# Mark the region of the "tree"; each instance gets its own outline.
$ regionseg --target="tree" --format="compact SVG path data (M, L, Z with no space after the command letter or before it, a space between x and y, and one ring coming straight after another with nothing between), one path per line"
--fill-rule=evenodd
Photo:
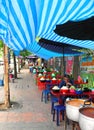
M3 55L3 42L4 41L0 40L0 57L4 56Z
M17 68L16 61L16 57L14 53L13 54L14 66L14 78L17 78Z
M5 45L4 45L2 40L0 40L0 56L3 57L4 57L4 89L5 95L4 99L5 99L3 108L9 108L10 106L10 95L9 82L9 78L8 71L9 73L8 67L9 69L8 62L8 47ZM2 105L1 104L1 106L2 106Z
M24 50L20 52L20 55L24 57L25 58L27 56L31 55L32 53L27 50Z
M5 98L5 107L9 108L10 106L10 95L9 82L9 72L8 67L9 69L8 62L8 48L5 44L4 46L4 84Z
M80 73L80 61L79 56L74 56L74 60L73 69L73 74L74 80L77 80L77 78Z
M20 54L23 58L21 63L21 67L22 67L26 64L25 63L26 56L28 56L32 54L32 53L27 50L24 50L20 52Z

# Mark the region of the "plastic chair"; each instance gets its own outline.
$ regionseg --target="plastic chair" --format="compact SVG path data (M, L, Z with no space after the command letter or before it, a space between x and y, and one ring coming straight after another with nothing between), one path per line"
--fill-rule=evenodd
M29 69L32 74L33 71L33 67L30 67Z
M64 105L55 105L53 111L53 121L55 121L55 113L57 115L56 120L56 125L59 126L60 124L60 115L62 111L62 117L64 121L64 112L66 108Z
M51 89L54 85L50 83L47 83L46 81L46 85L45 85L47 90L51 90Z
M42 91L41 101L43 101L44 100L46 104L47 102L49 97L50 91L51 90L46 90L46 89Z
M47 83L45 83L45 88L42 92L41 100L42 102L44 98L45 102L46 104L47 102L49 97L49 93L51 95L50 91L52 86L54 85Z
M55 103L58 103L59 99L57 97L51 96L51 114L53 114L54 108Z

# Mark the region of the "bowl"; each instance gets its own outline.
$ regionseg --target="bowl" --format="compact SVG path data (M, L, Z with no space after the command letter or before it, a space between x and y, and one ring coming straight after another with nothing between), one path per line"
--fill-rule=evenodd
M52 80L56 80L56 78L52 78Z
M72 93L75 93L75 90L73 89L68 90Z
M52 81L50 79L46 79L47 83L48 82Z
M75 90L76 94L82 94L84 92L81 90L76 90L76 92Z
M60 92L64 93L68 93L69 90L65 89L61 89Z
M66 93L70 90L65 86L64 86L59 90L63 93Z
M60 89L56 90L52 90L53 92L58 93L60 92Z
M59 92L60 90L61 89L57 86L55 86L52 88L53 92Z
M40 80L41 82L45 82L45 78L44 80Z
M40 80L41 82L45 82L45 78L43 77L41 77Z

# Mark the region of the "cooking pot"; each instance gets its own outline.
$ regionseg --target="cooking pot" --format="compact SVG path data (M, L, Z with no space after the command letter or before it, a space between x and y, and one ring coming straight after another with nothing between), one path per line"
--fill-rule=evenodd
M94 130L94 107L83 107L85 108L80 108L79 111L79 125L81 129L82 130Z
M69 119L73 121L74 121L78 122L79 118L79 108L83 106L84 105L84 101L86 100L80 99L72 99L68 101L66 101L66 114L68 118Z

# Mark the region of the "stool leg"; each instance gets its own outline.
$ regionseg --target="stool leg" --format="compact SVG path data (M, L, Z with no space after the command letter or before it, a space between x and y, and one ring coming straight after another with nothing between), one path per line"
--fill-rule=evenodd
M70 124L68 117L66 120L68 125Z
M65 114L64 126L64 130L67 130L67 116Z
M76 123L72 122L72 130L75 130L75 124Z
M54 102L52 102L51 107L51 114L53 114L54 104Z
M55 121L55 109L53 109L53 121Z
M59 126L59 122L60 118L59 120L60 116L59 117L60 113L57 109L57 117L56 121L57 119L56 123L57 121L57 126Z
M64 121L64 111L62 111L62 118Z
M49 93L47 93L47 99L49 102Z
M43 93L42 91L41 100L43 103Z
M45 103L47 103L47 93L45 93Z

